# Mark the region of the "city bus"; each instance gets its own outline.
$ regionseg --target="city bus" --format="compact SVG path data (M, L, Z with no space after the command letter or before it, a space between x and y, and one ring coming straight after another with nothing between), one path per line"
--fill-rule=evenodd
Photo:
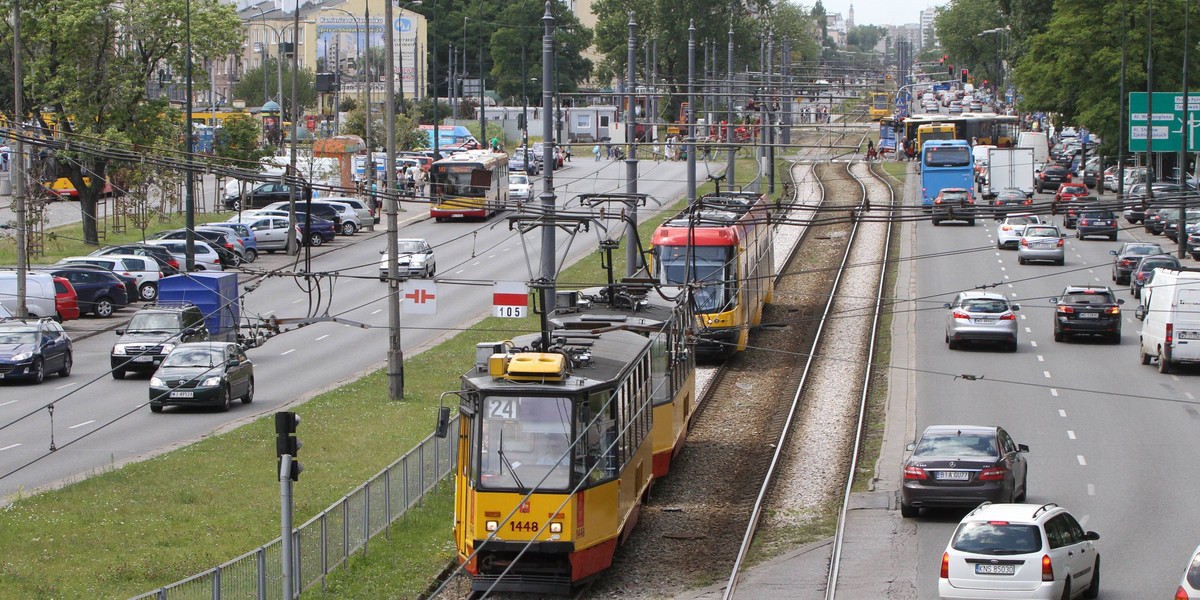
M430 214L438 222L469 217L488 218L508 205L508 157L506 153L487 150L473 150L458 153L432 163L429 173L431 201Z
M892 95L888 92L871 92L869 100L869 113L871 119L877 121L892 114Z
M969 197L974 198L974 162L970 145L966 140L938 140L934 139L922 144L920 157L922 206L926 211L930 210L934 201L940 192L946 188L961 188L967 190Z
M920 114L901 118L888 116L881 119L881 124L885 124L898 128L898 136L902 138L908 146L917 142L918 132L921 127L932 124L954 125L954 138L980 144L994 145L998 147L1012 147L1016 143L1019 123L1015 115L1000 115L993 113L965 113L961 115Z
M916 149L919 151L924 148L925 143L932 140L952 140L956 139L956 129L954 124L946 123L927 123L919 126L917 130L917 142Z

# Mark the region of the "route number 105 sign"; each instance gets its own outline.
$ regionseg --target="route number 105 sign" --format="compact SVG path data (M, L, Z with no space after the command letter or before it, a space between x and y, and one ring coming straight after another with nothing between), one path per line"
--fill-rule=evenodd
M528 311L528 291L525 282L495 282L493 290L493 316L504 318L522 318L526 316Z

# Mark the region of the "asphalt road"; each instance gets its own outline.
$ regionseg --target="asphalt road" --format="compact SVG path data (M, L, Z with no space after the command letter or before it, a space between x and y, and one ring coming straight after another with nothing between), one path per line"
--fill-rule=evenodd
M983 218L975 226L921 223L915 228L918 240L916 346L918 432L931 424L994 424L1006 427L1018 442L1029 444L1029 503L1053 502L1070 509L1087 529L1099 532L1103 570L1102 598L1170 598L1198 540L1190 525L1200 520L1200 483L1191 475L1199 452L1200 410L1195 397L1200 369L1182 369L1176 375L1160 375L1154 367L1140 365L1136 341L1141 323L1132 316L1137 302L1122 285L1117 297L1125 299L1122 342L1117 346L1082 338L1055 343L1052 334L1053 307L1048 301L1070 283L1113 286L1109 251L1132 239L1154 239L1173 251L1172 242L1143 233L1140 226L1127 226L1117 241L1074 239L1074 230L1067 230L1066 266L1018 265L1015 251L995 249L995 222ZM1010 354L988 345L951 352L944 342L944 304L957 292L979 286L1002 293L1021 306L1018 353ZM918 521L918 598L935 598L942 552L965 510L925 511Z
M123 324L134 311L128 308L106 322L90 317L67 324L75 340L75 368L70 378L49 377L40 387L5 381L0 387L0 498L53 485L161 452L275 410L381 366L387 354L387 300L385 284L377 280L380 251L385 247L382 226L315 250L310 271L340 274L320 281L319 289L307 289L294 277L270 277L245 297L243 313L292 319L325 314L367 325L366 329L347 324L318 323L283 333L248 353L256 368L256 395L253 405L235 404L230 413L174 409L153 416L144 405L148 397L147 376L114 381L109 374L109 352L116 336L103 330ZM434 223L420 205L412 204L401 215L400 237L425 237L435 248L438 267L438 315L402 316L403 344L406 355L451 334L491 310L491 286L458 284L524 279L539 271L540 230L529 234L524 250L518 233L510 231L503 214L486 222ZM576 194L625 192L624 163L577 160L554 176L559 205L579 210ZM638 189L667 204L684 193L685 162L642 162ZM564 233L557 234L557 255L575 260L596 247L596 229L570 242ZM303 269L285 256L264 254L252 267L288 271ZM647 216L660 207L652 203L639 216ZM543 190L539 179L534 194Z

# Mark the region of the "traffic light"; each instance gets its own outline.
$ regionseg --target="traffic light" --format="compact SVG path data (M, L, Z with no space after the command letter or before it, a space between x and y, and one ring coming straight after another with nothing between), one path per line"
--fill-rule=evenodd
M517 113L518 130L522 130L522 131L526 129L526 122L524 113Z
M968 82L968 69L962 69L961 72L961 83L965 83L964 84Z
M947 68L948 76L953 76L955 70L953 65L948 65Z
M292 457L290 476L291 481L297 481L303 466L295 459L303 443L295 436L296 429L300 422L299 416L293 412L281 411L275 413L275 421L277 437L276 442L277 455L280 461L277 465L277 473L281 463L282 456L286 454Z

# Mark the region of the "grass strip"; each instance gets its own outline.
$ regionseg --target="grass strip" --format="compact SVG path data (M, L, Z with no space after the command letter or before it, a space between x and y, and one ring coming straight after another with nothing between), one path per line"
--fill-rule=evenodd
M275 468L273 417L269 416L150 459L105 471L61 489L15 499L0 511L0 598L44 599L130 597L211 568L279 536L279 491ZM298 433L304 444L299 458L306 468L295 488L295 524L303 523L374 475L433 431L440 393L459 388L458 378L474 361L475 344L537 330L536 316L521 320L488 318L443 343L406 360L406 396L403 402L389 402L383 369L320 395L295 408L303 420ZM388 541L372 540L370 557L351 560L351 571L366 581L327 591L328 598L415 597L402 589L423 589L453 555L448 526L450 503L434 499L425 508L440 527L406 527L405 522L424 519L415 515L399 522ZM602 281L597 251L561 273L562 283ZM413 551L415 571L400 570L395 563L374 561L378 553ZM749 181L754 163L738 161L738 181ZM645 245L660 219L652 219L638 228ZM614 252L618 274L623 273L624 250ZM713 188L707 183L699 188L701 194ZM682 208L681 200L665 214ZM378 595L363 590L387 590Z

